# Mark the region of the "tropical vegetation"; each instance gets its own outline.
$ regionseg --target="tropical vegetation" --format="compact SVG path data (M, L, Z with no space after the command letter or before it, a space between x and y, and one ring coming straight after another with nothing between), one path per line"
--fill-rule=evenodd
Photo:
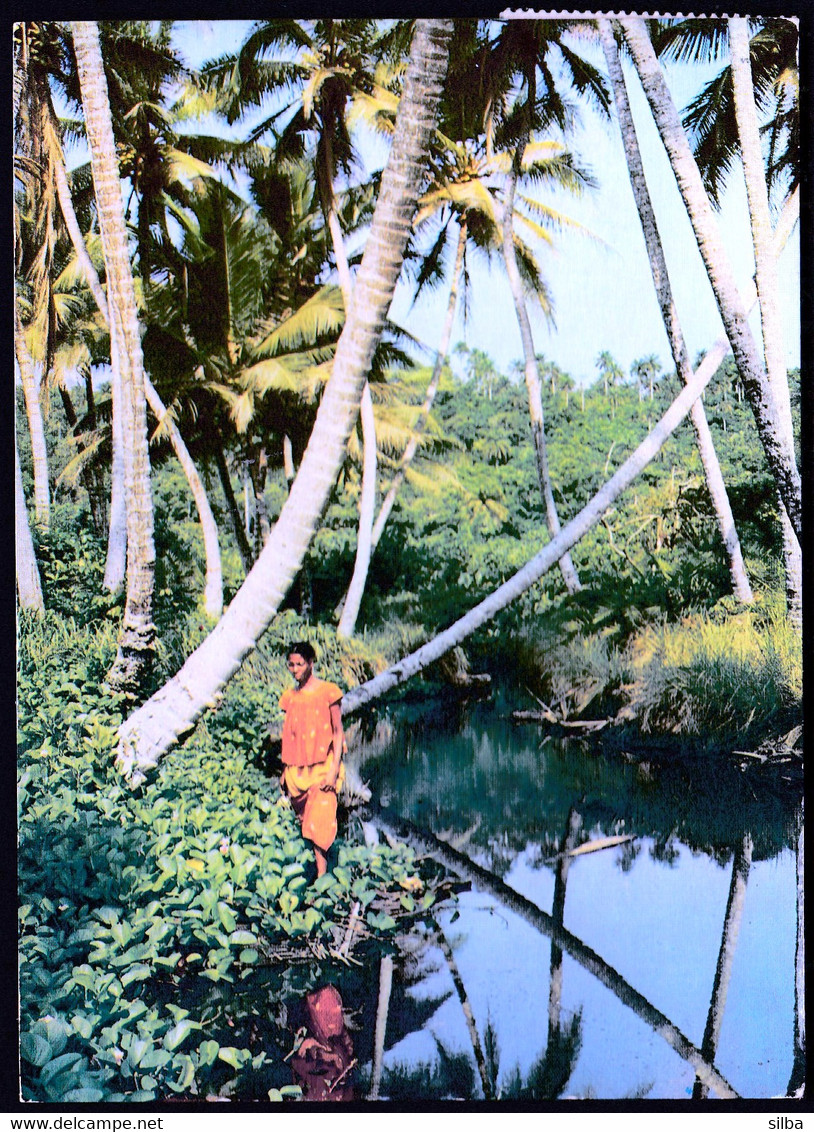
M15 412L22 1093L26 1100L79 1103L225 1097L281 1100L300 1096L285 1062L291 1027L269 1004L309 992L332 967L389 956L405 924L436 932L433 908L449 895L442 869L394 837L375 844L350 812L326 877L311 885L297 824L273 774L288 641L313 640L323 675L343 685L347 715L403 685L404 700L421 700L476 668L522 707L542 706L559 724L599 717L639 734L682 737L718 751L791 733L801 720L800 372L787 370L778 313L777 255L798 215L796 43L789 20L279 20L252 24L240 49L194 70L184 62L171 21L23 21L14 28ZM536 349L528 310L556 313L542 253L571 222L562 200L599 189L569 131L578 115L608 115L615 105L672 357L642 356L628 372L603 348L593 382L579 381ZM638 71L692 222L727 334L692 367L677 316L624 88ZM524 355L507 374L482 350L452 343L455 312L468 304L476 256L497 261L515 307ZM717 194L739 156L747 176L757 296L739 295L716 229ZM503 1095L535 1099L562 1091L581 1040L577 1018L556 1034L527 1081L516 1072ZM388 318L398 280L420 293L444 283L445 327L428 351ZM680 120L659 60L703 55L727 64ZM493 1033L476 1059L484 1096L495 1095L500 1050ZM397 1097L409 1086L370 1049L377 1085ZM475 1090L471 1066L440 1052L459 1093ZM383 169L366 167L365 129L388 148ZM583 47L600 41L609 74L587 60ZM759 343L746 317L755 297L762 317ZM420 1092L448 1088L430 1067Z

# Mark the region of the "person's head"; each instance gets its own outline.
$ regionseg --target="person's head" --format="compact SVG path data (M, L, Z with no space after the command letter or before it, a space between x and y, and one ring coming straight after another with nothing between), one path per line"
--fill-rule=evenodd
M309 642L295 642L287 649L287 668L298 684L302 684L310 677L316 658L315 650Z

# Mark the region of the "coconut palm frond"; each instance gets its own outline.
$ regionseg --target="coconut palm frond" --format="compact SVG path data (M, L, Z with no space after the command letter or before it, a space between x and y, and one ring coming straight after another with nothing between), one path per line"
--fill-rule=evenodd
M56 480L57 486L65 487L73 491L78 485L86 469L92 466L101 453L103 446L108 442L108 434L106 430L96 430L92 432L86 432L70 438L72 444L82 445L80 449L65 466Z
M290 349L309 343L314 343L327 335L338 335L344 325L345 315L344 306L340 289L333 284L323 288L280 322L254 346L253 353L257 357L272 355L284 349Z

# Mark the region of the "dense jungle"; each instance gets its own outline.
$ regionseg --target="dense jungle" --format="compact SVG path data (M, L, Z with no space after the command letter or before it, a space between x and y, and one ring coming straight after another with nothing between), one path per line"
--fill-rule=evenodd
M777 261L799 218L797 24L788 19L272 20L247 23L238 48L192 67L173 21L21 22L13 29L20 1099L58 1104L468 1100L803 1095L801 382L783 343ZM534 345L534 319L557 317L549 253L569 224L567 198L603 191L589 154L570 147L575 121L595 114L620 134L669 352L622 363L601 343L590 376L575 375ZM296 817L279 784L286 658L293 641L313 643L319 675L343 689L347 775L327 875L315 879ZM673 294L627 92L639 83L679 187L724 331L691 358ZM708 977L687 979L670 960L628 968L628 955L650 928L623 928L648 902L676 930L709 942ZM504 365L455 328L483 280L510 295L517 359ZM746 180L755 281L739 291L715 226L725 182L737 176ZM436 343L388 317L397 285L444 308ZM648 875L630 909L594 941L590 919L604 889ZM545 978L540 1041L520 1041L524 953ZM647 1048L647 1070L607 1077L598 1041L618 1009L618 1048ZM717 64L688 107L673 104L664 69ZM490 999L489 948L516 956L517 979ZM701 893L680 925L678 888L652 895L666 874ZM751 982L731 966L741 920ZM777 985L778 1026L758 1022ZM513 925L510 942L491 942L501 916Z

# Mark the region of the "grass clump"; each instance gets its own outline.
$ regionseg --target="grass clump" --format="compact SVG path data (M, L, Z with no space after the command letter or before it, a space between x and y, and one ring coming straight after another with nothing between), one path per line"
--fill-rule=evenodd
M799 635L776 607L742 610L722 620L713 613L692 615L676 625L653 626L636 636L625 651L631 674L631 693L625 714L637 720L643 732L714 736L723 739L738 736L740 741L751 740L791 726L800 720L802 685L802 643Z

